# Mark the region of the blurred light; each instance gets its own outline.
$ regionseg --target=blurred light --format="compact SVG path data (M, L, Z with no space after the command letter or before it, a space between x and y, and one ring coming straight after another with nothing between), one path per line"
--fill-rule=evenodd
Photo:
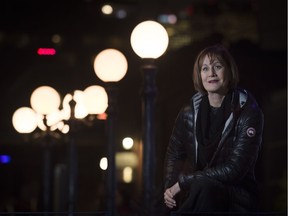
M53 88L49 86L41 86L36 89L33 92L30 98L30 103L32 108L38 113L45 115L52 113L57 111L59 106L60 106L61 101L60 96L57 91Z
M88 114L88 112L84 102L84 91L76 90L74 92L73 99L76 103L74 112L75 118L81 119L85 118Z
M68 94L70 93L66 94L62 102L62 104L63 110L62 108L61 113L63 120L69 120L71 116L71 108L69 104L73 99L73 98L72 94Z
M66 130L67 130L66 126L63 121L60 121L55 125L56 129L57 129L63 133L65 134L69 131L69 127L67 132Z
M46 131L47 129L47 128L44 122L44 117L45 119L44 115L37 113L36 112L37 120L37 125L42 131Z
M159 14L158 21L164 24L175 24L177 23L177 19L176 15L172 14L161 14L160 16Z
M125 167L123 170L123 180L125 183L129 183L132 182L133 178L133 170L132 168L128 166L129 167Z
M57 123L57 125L58 129L62 129L64 126L65 125L63 121L61 121Z
M28 107L20 107L22 108L18 108L14 113L12 117L12 122L13 126L17 132L22 133L30 133L36 129L37 125L37 116L34 110Z
M47 121L47 126L52 126L56 124L60 121L62 120L61 111L59 110L57 110L53 112L48 114L46 117Z
M102 170L106 170L108 167L108 161L106 157L102 157L104 158L101 158L99 165Z
M121 168L120 169L128 166L134 168L138 166L138 158L136 154L132 152L117 152L116 155L116 164L117 168Z
M68 133L70 129L69 125L65 124L60 128L58 128L63 134L67 134Z
M106 120L108 115L104 112L105 113L99 114L97 115L97 119L100 120Z
M8 155L0 155L0 164L7 164L11 162L11 157Z
M127 137L123 139L122 144L123 148L127 150L131 149L133 146L134 142L132 138L128 137Z
M54 44L58 44L61 43L62 39L60 35L59 34L55 34L51 37L53 38L51 39Z
M167 27L167 32L170 37L173 36L177 33L175 30L175 28L171 27Z
M112 14L113 10L112 6L107 4L107 5L102 6L101 10L103 14L110 15L108 14Z
M149 58L156 59L162 55L166 50L168 46L169 40L169 38L166 30L160 23L150 20L139 23L135 28L134 28L131 34L130 41L133 50L139 57L144 58Z
M127 12L125 10L121 9L117 11L116 14L116 18L122 19L126 17L127 16Z
M53 48L40 48L37 50L37 54L40 55L55 55L56 54L56 50Z
M97 85L93 85L88 87L84 90L83 103L85 106L89 114L100 114L104 113L108 106L108 96L105 90L102 86Z
M126 57L119 51L115 49L106 49L102 51L95 57L94 64L94 71L96 74L102 81L107 82L117 82L122 79L125 75L127 71L128 67L128 63Z

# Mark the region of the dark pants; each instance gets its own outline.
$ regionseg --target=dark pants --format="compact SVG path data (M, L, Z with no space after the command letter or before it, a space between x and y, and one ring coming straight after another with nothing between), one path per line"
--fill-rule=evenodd
M211 212L215 213L219 212L226 212L230 210L229 200L229 193L227 187L220 182L207 177L202 178L197 178L191 182L190 190L189 194L187 198L175 213L177 213L173 215L182 215L179 213L191 212L196 213L203 212L207 212L207 213Z

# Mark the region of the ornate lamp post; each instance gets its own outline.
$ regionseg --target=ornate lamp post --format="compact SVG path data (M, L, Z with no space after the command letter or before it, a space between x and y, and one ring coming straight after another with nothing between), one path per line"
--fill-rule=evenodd
M152 193L154 189L154 183L155 151L154 106L154 101L157 91L155 83L155 77L157 72L157 68L154 63L154 60L160 57L166 50L168 46L169 40L168 34L163 26L155 21L148 20L140 23L133 29L130 40L132 48L137 55L143 59L144 64L141 69L144 77L142 94L143 92L143 124L143 173L143 179L144 189L143 193L144 197L144 203L149 215L151 210L152 197Z
M60 96L57 91L53 88L49 86L41 86L34 90L30 98L30 102L31 106L36 112L37 113L41 114L44 116L44 120L46 124L47 118L46 120L47 115L48 115L54 112L57 112L61 102L60 100ZM50 137L46 135L44 142L44 166L43 175L44 173L43 179L44 185L43 191L44 198L43 196L44 204L44 211L48 211L51 210L51 174L51 154ZM50 130L49 126L47 130Z
M50 153L51 142L50 138L60 134L58 134L53 131L57 129L63 133L67 133L71 131L71 135L68 152L69 156L69 167L68 190L68 209L69 215L73 215L74 213L76 189L77 171L77 156L75 140L73 136L76 130L75 125L78 121L90 123L90 119L83 119L89 115L95 115L104 113L108 106L108 97L104 88L100 86L95 85L87 87L84 91L76 90L71 94L66 94L63 100L62 105L63 109L59 111L60 101L60 97L57 91L51 87L47 86L42 86L33 91L30 100L32 108L28 107L22 107L16 110L13 115L12 120L13 125L16 131L20 133L32 133L37 127L42 130L41 137L45 138L44 142L43 173L43 209L46 215L51 209L51 157L51 151ZM68 124L64 124L67 120Z
M82 120L88 115L95 115L104 113L107 108L108 104L108 97L106 92L104 88L97 85L93 85L88 87L84 91L76 90L73 93L73 95L69 94L66 95L63 100L63 105L64 117L68 122L70 126L70 130L69 155L69 171L68 194L68 211L70 216L74 215L75 204L77 176L78 169L76 144L75 139L75 135L77 132L77 124Z
M12 122L15 129L20 133L30 133L34 131L38 126L45 131L44 141L43 145L44 149L43 162L43 209L46 213L51 210L51 154L51 146L50 133L49 135L50 129L48 119L47 119L50 114L57 112L60 105L60 96L56 90L51 87L47 86L41 86L34 90L30 98L30 102L32 109L28 107L22 107L15 111L12 118Z
M119 51L115 49L105 49L99 53L96 57L94 61L94 70L96 75L103 81L107 84L106 89L108 96L108 108L107 112L108 116L107 121L107 125L108 133L107 131L108 141L108 204L108 210L112 216L116 215L117 213L115 210L116 181L115 174L116 171L115 166L115 131L116 109L117 104L116 89L115 84L119 81L124 77L126 73L128 68L128 64L126 59L124 55Z

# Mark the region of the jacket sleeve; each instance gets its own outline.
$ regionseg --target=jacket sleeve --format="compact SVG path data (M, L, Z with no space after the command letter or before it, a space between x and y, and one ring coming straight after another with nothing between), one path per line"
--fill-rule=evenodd
M236 125L236 129L235 136L233 140L229 145L231 149L227 149L227 146L222 146L222 148L226 148L225 151L229 151L228 157L223 158L222 157L220 163L218 159L217 165L213 166L202 171L198 171L192 174L187 175L181 174L179 177L179 184L181 189L188 188L191 182L194 178L200 178L204 176L210 177L225 183L234 183L241 180L248 172L254 169L255 163L258 157L258 154L261 146L263 130L264 121L264 117L262 112L259 108L255 102L245 107L240 116Z
M185 121L185 112L183 107L178 114L177 118L176 118L170 139L168 145L166 153L166 155L164 167L164 175L165 189L172 186L174 184L178 181L178 178L184 164L184 161L186 157L186 154L184 148L185 136L185 125L184 127Z

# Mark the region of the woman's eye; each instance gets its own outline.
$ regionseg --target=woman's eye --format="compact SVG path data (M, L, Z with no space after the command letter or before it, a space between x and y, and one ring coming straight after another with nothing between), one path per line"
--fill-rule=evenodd
M217 65L216 64L215 69L218 70L222 69L222 65Z
M208 70L208 68L207 67L203 67L202 70L203 72L204 70L204 72Z

